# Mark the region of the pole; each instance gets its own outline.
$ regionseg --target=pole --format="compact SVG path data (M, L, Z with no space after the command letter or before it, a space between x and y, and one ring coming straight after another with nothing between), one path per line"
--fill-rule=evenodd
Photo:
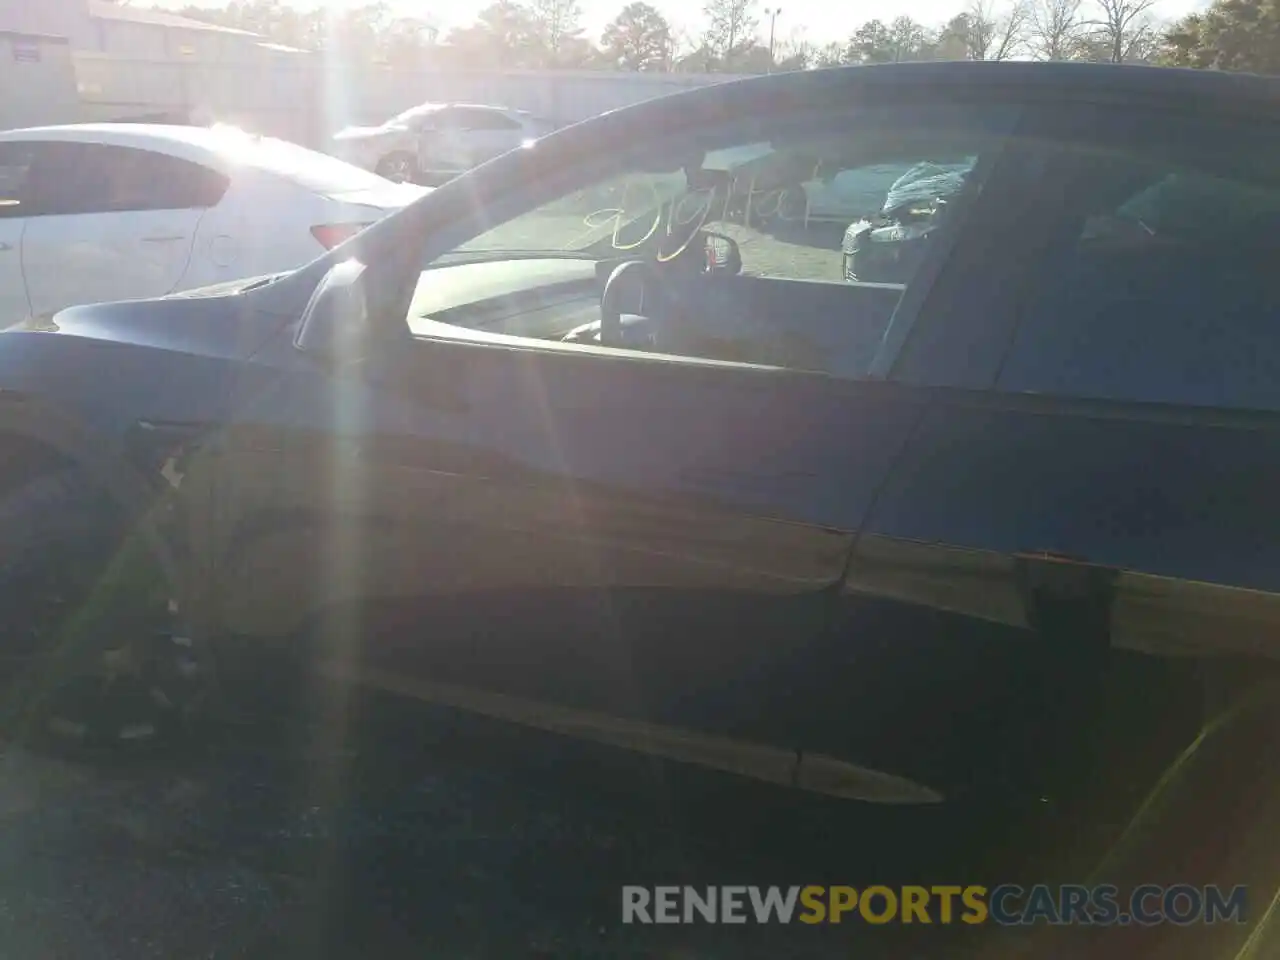
M775 34L776 20L781 11L781 7L775 8L768 8L764 11L770 18L769 51L769 61L768 72L771 73L775 62L774 58L775 50Z

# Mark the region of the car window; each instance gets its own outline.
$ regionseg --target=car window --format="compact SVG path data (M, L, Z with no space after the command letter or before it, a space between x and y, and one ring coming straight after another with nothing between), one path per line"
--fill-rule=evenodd
M228 181L225 175L195 163L149 151L108 145L72 142L50 143L41 148L40 161L32 170L30 188L34 215L67 215L173 209L200 209L215 205L226 191Z
M438 334L450 325L488 332L700 358L802 368L853 377L864 376L902 295L960 226L966 199L982 187L981 160L1000 150L1010 109L946 111L862 110L856 120L750 120L722 131L704 131L651 145L654 151L605 176L595 175L483 230L427 265L408 319L415 332ZM601 327L603 278L627 259L644 265L650 278L607 304L625 315L626 335L610 338ZM509 264L501 273L502 302L488 302L476 283L449 283L447 268L484 262ZM924 164L946 171L908 204L886 210L886 199L905 173ZM571 264L597 263L600 275L587 283ZM576 291L554 279L579 276ZM546 261L558 259L567 264L562 275ZM515 266L537 259L543 266Z
M1063 150L1071 171L1067 209L1051 254L1040 269L1024 306L1020 326L998 382L1001 388L1090 398L1280 409L1280 286L1273 271L1280 249L1280 137L1259 131L1199 129L1190 121L1146 146L1097 147L1085 144Z
M520 124L502 111L473 108L454 108L450 111L449 125L456 129L472 131L486 131L515 130L520 128Z
M30 172L32 165L34 146L28 143L0 143L0 218L22 217L30 215L30 206L27 192Z

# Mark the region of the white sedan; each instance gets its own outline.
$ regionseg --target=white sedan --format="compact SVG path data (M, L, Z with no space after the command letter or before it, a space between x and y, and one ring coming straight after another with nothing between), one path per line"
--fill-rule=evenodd
M489 105L426 103L410 109L375 127L348 127L334 136L334 154L396 181L411 181L422 176L446 178L551 133L558 126L554 122L534 116L527 111Z
M0 328L30 317L43 318L65 307L87 303L156 297L192 288L290 270L309 262L370 224L428 192L425 188L392 182L328 156L283 141L260 137L231 128L120 124L88 124L0 132Z

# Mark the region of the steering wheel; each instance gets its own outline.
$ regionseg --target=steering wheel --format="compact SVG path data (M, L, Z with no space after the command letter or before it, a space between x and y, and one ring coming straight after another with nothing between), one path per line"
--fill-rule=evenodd
M624 303L634 304L641 311L647 290L654 286L652 270L648 262L637 260L623 263L616 267L607 280L602 292L600 304L600 343L604 346L624 346L622 317Z
M602 346L664 352L675 348L673 322L679 318L679 296L671 284L679 284L678 270L660 270L650 261L634 260L619 264L608 277L601 294L599 311L600 319L573 329L562 338L563 342L593 342Z
M600 319L572 329L561 338L562 342L593 343L603 346L636 348L650 350L656 349L658 345L653 328L659 317L639 315L636 311L644 309L646 299L659 288L651 265L643 261L628 261L616 266L605 283L600 302Z

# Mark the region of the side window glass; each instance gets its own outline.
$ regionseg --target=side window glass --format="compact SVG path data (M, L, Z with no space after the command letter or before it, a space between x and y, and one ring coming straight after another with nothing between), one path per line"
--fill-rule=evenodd
M217 205L229 186L229 178L217 171L196 163L162 154L143 151L126 151L135 155L123 164L124 181L121 185L121 195L130 205L128 209L204 209Z
M1065 153L1074 172L1058 243L1036 277L998 385L1001 389L1103 399L1216 406L1255 407L1280 410L1280 285L1274 272L1280 250L1280 139L1259 136L1241 144L1228 135L1187 129L1184 154L1160 148L1105 149L1074 146Z
M458 109L452 112L454 117L453 126L458 129L470 131L486 131L509 130L517 129L519 124L499 111L495 110L465 109Z
M744 120L737 127L651 145L655 153L628 163L610 175L588 177L554 197L497 223L427 265L408 319L418 334L447 335L451 329L816 371L847 377L865 377L903 294L960 230L967 201L980 192L987 159L1001 149L1013 120L1013 109L866 110L854 118L774 121ZM488 297L478 283L486 263L500 283ZM636 265L608 286L605 282L624 261Z
M56 145L47 165L42 163L37 177L38 207L43 214L82 214L174 209L206 208L217 204L230 183L224 175L194 163L148 151L107 145L66 143Z
M64 215L96 212L101 209L106 195L106 183L102 170L93 168L87 145L70 142L49 142L41 146L38 163L34 164L29 173L28 188L36 215Z
M483 111L476 119L476 129L507 131L520 129L520 123L504 113L497 111Z
M23 217L32 215L32 207L29 197L29 177L33 162L34 146L27 143L1 143L0 148L0 219Z
M391 123L403 126L413 132L417 133L432 129L438 126L442 117L446 111L427 107L419 107L403 113L394 118Z

